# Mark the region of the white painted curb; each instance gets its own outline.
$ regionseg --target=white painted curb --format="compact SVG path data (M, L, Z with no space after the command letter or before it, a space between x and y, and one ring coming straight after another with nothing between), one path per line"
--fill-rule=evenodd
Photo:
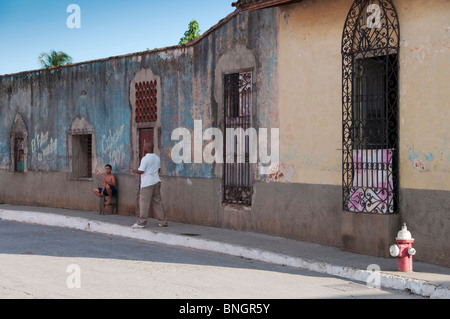
M221 253L255 260L270 263L305 269L338 277L367 283L369 276L374 275L371 271L358 269L351 267L337 266L329 263L300 258L252 248L218 242L206 239L195 238L179 235L156 232L148 229L142 230L79 217L73 217L54 214L0 209L0 219L26 223L68 228L103 234L125 237L168 245L184 247ZM410 279L390 274L379 272L380 280L380 287L398 290L407 290L414 294L435 299L450 299L450 290L422 280Z

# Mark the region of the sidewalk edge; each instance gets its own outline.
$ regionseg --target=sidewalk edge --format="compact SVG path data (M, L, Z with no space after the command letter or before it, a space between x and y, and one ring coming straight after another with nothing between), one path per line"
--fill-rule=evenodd
M148 229L143 230L99 221L98 220L39 212L19 211L0 209L0 219L11 221L74 229L102 234L111 235L164 244L174 246L178 246L221 253L260 261L275 264L299 268L365 283L372 287L375 286L369 283L374 277L374 272L350 267L333 265L329 263L285 255L264 250L229 244L206 239L194 238L181 235L169 234ZM376 287L407 291L414 294L435 299L450 299L450 289L422 280L407 278L396 275L380 272L379 281L375 283Z

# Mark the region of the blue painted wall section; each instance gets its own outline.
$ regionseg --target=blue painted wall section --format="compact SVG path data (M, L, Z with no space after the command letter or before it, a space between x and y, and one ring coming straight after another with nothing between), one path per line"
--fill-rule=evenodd
M30 171L65 172L69 171L68 133L72 123L75 119L80 117L85 118L88 123L94 126L97 148L97 158L99 163L110 163L115 165L115 172L126 173L130 159L129 138L129 128L130 117L128 97L125 82L127 77L122 66L111 61L112 63L98 62L16 75L12 77L4 77L0 79L2 85L1 100L2 117L1 134L1 155L9 158L9 135L16 113L21 114L28 129L29 155L28 167ZM2 170L8 168L9 160L4 158L0 161ZM116 80L117 75L122 81ZM14 94L7 95L12 90Z
M191 46L180 46L60 67L48 70L33 71L0 77L0 110L2 115L0 121L0 170L8 170L10 159L10 133L16 113L21 115L28 130L28 170L33 171L56 172L68 172L70 168L69 162L68 135L72 122L77 118L84 118L94 129L98 167L110 163L117 174L129 174L132 167L131 131L132 125L129 86L135 75L140 69L149 68L161 78L161 116L162 142L161 159L167 175L172 176L214 178L214 164L174 164L169 154L176 141L171 140L171 132L178 127L186 127L194 137L194 120L202 120L204 130L210 127L218 127L218 116L217 103L214 97L215 69L218 59L237 45L243 45L253 52L257 60L256 97L257 112L255 124L268 128L278 124L278 108L274 104L277 99L277 25L274 21L279 17L274 9L230 15Z

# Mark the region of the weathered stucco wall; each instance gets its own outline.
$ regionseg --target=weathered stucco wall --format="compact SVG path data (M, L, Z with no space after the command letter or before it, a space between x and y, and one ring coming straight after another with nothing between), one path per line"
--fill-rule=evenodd
M112 59L47 70L42 70L1 77L0 100L1 119L0 134L0 150L2 154L0 171L2 182L1 200L10 202L26 204L35 204L86 209L96 209L99 201L89 195L93 188L100 186L101 178L94 173L103 169L106 164L112 164L114 174L122 175L128 172L130 160L130 132L129 128L130 116L127 91L129 78L134 70L128 69L129 63L124 59ZM92 180L76 181L70 176L71 166L69 145L71 145L71 129L83 129L79 123L83 123L92 128L93 143ZM27 173L9 173L10 155L10 134L15 115L20 115L24 122L28 135L28 150ZM131 210L130 205L124 202L123 209L127 212ZM125 177L119 180L124 187L127 183Z
M341 152L342 140L341 131L342 105L341 101L342 91L341 78L342 74L341 47L342 29L349 9L353 1L306 1L280 9L280 124L283 141L281 149L281 160L295 168L293 182L298 182L341 185ZM448 139L450 135L447 80L449 65L449 18L450 5L449 1L441 0L426 6L422 1L394 1L400 20L401 39L400 60L400 114L401 188L450 190L450 144Z
M121 191L120 206L126 213L134 213L138 180L129 171L138 164L138 127L134 121L133 90L129 87L143 74L144 79L149 74L158 80L158 125L161 129L161 147L156 147L162 161L162 172L165 177L212 178L222 179L222 168L221 164L195 163L173 163L170 150L178 141L171 141L172 132L177 128L183 127L189 130L194 139L194 121L201 120L203 124L202 130L213 127L223 130L223 74L252 69L254 88L253 104L255 111L252 124L256 128L278 127L277 94L277 34L276 11L265 10L239 14L232 14L192 44L94 61L46 70L31 71L1 77L0 110L2 114L0 132L0 175L5 184L20 175L26 193L33 194L25 197L12 188L2 190L0 200L18 203L37 204L86 209L97 209L97 198L85 196L95 187L99 186L101 175L75 182L71 177L71 146L70 133L83 123L93 135L93 172L102 170L105 164L112 164L114 173L119 175ZM27 173L10 173L10 133L17 114L21 117L27 130L28 138ZM40 196L39 192L33 192L34 185L50 185L39 191L52 196ZM70 193L54 194L53 189L71 189ZM232 63L225 58L234 55ZM174 217L178 214L176 210L171 210ZM208 142L203 140L202 149Z
M448 103L450 92L447 88L449 69L449 22L450 2L443 0L426 3L420 0L406 1L393 1L398 13L401 34L399 83L400 103L399 117L400 121L400 214L391 216L346 213L342 211L339 187L342 182L342 68L341 46L342 32L348 11L352 4L352 0L330 1L321 0L315 1L309 0L280 8L279 61L281 161L294 172L291 183L334 186L335 192L322 192L324 201L338 201L335 211L331 210L324 215L326 219L338 221L339 229L332 228L333 233L341 237L340 247L352 251L387 255L387 248L393 241L402 222L406 222L416 240L415 246L419 249L416 259L450 265L450 245L441 235L450 232L450 199L449 184L450 146L449 139L450 133ZM299 214L310 217L321 206L310 201L312 208L300 210ZM435 249L436 242L440 243L446 249Z
M342 94L341 73L341 40L343 27L347 13L351 5L351 1L304 1L304 2L280 8L280 63L280 133L282 140L280 151L281 161L288 165L293 165L295 173L291 182L336 185L340 185L342 178L341 174L342 146L342 107L341 98Z
M355 214L342 211L342 72L341 39L346 16L352 4L351 0L308 0L291 5L230 15L192 44L77 64L65 67L0 77L0 201L19 204L44 205L90 210L97 210L98 200L91 194L92 188L100 186L101 175L94 175L92 179L74 180L70 178L70 129L82 125L93 130L93 173L109 162L119 177L120 198L119 212L133 215L136 209L139 181L131 172L139 162L139 126L134 121L133 84L146 80L156 80L158 84L158 122L153 124L161 131L161 144L156 147L162 161L163 198L169 220L260 232L341 247L346 250L386 256L401 223L406 221L416 240L417 259L450 265L450 245L444 236L450 231L450 178L448 169L450 162L448 91L446 87L449 63L448 24L449 1L440 0L427 4L420 0L394 1L399 17L401 32L400 75L400 213L396 215ZM280 128L280 158L283 177L260 175L255 164L252 208L223 204L223 164L194 163L194 121L202 120L202 131L212 127L224 130L223 74L246 70L253 71L253 128ZM19 129L22 125L18 114L27 130L27 172L11 173L10 136L15 119ZM172 132L179 127L188 128L192 139L192 163L175 164L170 155L177 141L171 139ZM203 149L209 141L202 141Z
M415 1L395 1L401 24L400 79L400 171L402 221L406 221L416 241L417 259L429 261L450 266L450 244L446 237L450 230L450 113L449 109L450 91L448 87L448 75L450 71L450 43L449 39L450 21L450 2L443 0L429 2Z
M112 60L103 62L97 62L50 70L25 73L0 78L1 84L1 107L2 111L1 126L1 151L4 155L1 162L1 169L9 169L10 155L9 134L16 114L20 114L23 118L28 131L29 149L28 169L32 171L55 172L69 172L69 165L67 135L72 124L77 118L83 118L90 124L95 126L97 164L94 170L103 168L104 164L110 163L117 173L126 173L128 168L130 149L128 148L129 132L126 127L130 120L130 115L126 90L128 76L125 65Z
M401 130L400 134L401 160L401 186L405 188L431 190L450 190L450 120L448 78L450 71L450 1L438 0L428 4L417 1L396 1L398 13L401 19L401 52L400 61L401 65L400 80L400 110Z

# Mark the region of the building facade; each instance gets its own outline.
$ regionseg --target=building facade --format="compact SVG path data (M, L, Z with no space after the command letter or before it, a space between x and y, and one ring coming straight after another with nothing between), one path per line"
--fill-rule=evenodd
M339 247L345 250L385 257L402 223L406 222L416 241L416 259L450 266L450 246L445 239L450 230L450 131L446 77L449 67L449 30L450 2L443 0L427 3L417 0L319 0L311 1L242 0L234 4L238 9L189 45L160 49L44 70L26 72L0 77L0 151L1 202L95 210L99 202L90 191L100 183L103 166L110 163L119 180L119 211L123 214L135 215L140 180L130 172L137 167L144 141L153 141L162 161L163 199L169 220L258 232ZM246 143L239 143L239 134L243 132ZM228 139L228 130L237 134Z

